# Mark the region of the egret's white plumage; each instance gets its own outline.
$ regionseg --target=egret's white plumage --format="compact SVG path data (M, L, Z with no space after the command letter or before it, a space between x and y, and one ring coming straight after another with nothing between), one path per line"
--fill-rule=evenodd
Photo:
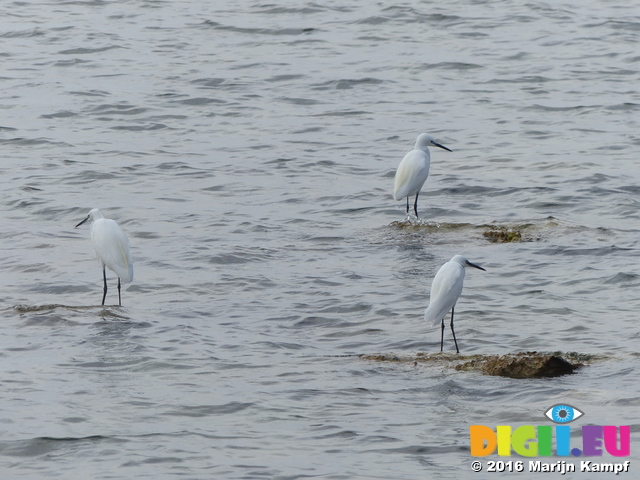
M431 321L434 326L441 324L441 351L443 350L444 324L444 319L447 313L451 310L451 328L456 346L457 353L459 353L457 342L453 326L454 312L454 308L457 301L462 292L466 266L473 267L484 271L485 269L471 262L461 255L455 255L451 260L446 263L439 269L434 278L431 289L430 302L425 311L424 317L426 321Z
M128 283L133 280L133 265L130 248L130 243L128 237L116 221L109 219L105 219L98 209L92 209L84 220L77 224L76 227L80 226L90 219L92 221L91 232L91 237L97 256L101 263L103 271L104 285L104 292L102 302L104 306L107 290L106 272L105 265L118 276L118 289L119 303L121 306L120 282Z
M406 197L407 201L407 214L409 214L409 197L415 195L414 211L417 218L418 216L417 209L418 197L419 193L428 177L430 165L430 153L428 146L433 145L451 152L450 149L436 142L433 136L423 133L418 136L414 146L414 149L407 153L399 165L395 176L394 195L394 199L398 201Z

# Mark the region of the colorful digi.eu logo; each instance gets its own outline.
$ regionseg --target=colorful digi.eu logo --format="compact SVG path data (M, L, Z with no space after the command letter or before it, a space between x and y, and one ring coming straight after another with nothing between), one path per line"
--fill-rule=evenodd
M494 429L484 425L470 425L470 448L472 456L481 457L490 455L497 451L498 456L511 456L512 450L517 454L525 457L548 456L556 455L561 457L602 456L605 452L612 456L619 457L630 456L630 426L598 425L586 425L581 427L582 439L580 447L571 448L571 426L565 425L585 416L584 412L575 407L565 404L556 404L544 411L544 416L557 425L543 425L537 426L523 425L514 429L510 426L502 425L498 426ZM552 451L555 437L555 452Z

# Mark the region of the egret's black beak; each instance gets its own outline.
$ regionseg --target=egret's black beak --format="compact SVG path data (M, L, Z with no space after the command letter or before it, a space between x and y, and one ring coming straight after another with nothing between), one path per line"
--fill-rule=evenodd
M473 267L479 269L483 271L487 271L484 268L467 260L466 263L467 266Z
M76 228L83 224L88 220L89 220L90 216L88 214L88 216L74 227L75 228Z
M445 146L434 141L431 142L433 145L446 150L450 152L452 152L452 150L446 147Z

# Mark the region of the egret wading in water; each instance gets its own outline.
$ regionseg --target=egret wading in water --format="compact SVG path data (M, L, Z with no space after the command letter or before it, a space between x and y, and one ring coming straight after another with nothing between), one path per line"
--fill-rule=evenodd
M450 324L456 348L456 352L460 353L454 331L454 308L463 288L463 284L466 268L467 266L476 268L485 271L485 269L471 262L461 255L455 255L451 260L446 263L439 269L434 278L431 289L430 302L425 311L424 317L426 321L432 321L434 326L441 325L441 353L443 350L443 344L445 324L444 319L447 313L451 310L451 320Z
M133 280L133 265L130 248L130 243L128 237L116 221L109 219L105 219L98 209L92 209L84 220L77 224L76 228L90 220L92 221L91 232L91 238L98 258L102 265L104 284L104 291L102 301L102 305L104 305L107 292L107 287L106 266L118 276L118 292L119 304L121 307L121 282L128 283Z
M395 175L394 198L397 202L406 197L407 204L406 209L407 215L409 215L409 197L415 195L414 212L418 219L417 205L419 193L428 177L430 165L430 152L427 146L435 146L451 152L450 149L436 142L432 136L426 133L422 133L418 137L414 145L414 149L407 153L399 165Z

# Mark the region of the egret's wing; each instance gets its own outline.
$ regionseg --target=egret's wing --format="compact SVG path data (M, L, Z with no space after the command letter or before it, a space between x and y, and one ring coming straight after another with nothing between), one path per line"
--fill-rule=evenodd
M92 224L91 236L98 258L124 282L127 283L133 281L133 263L130 250L130 243L128 237L122 229L114 220L106 219L99 219Z
M399 165L395 175L394 196L395 200L400 200L404 198L415 194L420 191L429 174L430 160L429 155L425 152L421 150L412 150L405 156Z
M434 326L439 324L452 307L455 305L462 291L465 273L465 269L458 262L446 262L440 269L434 278L431 289L430 302L425 311L425 320L432 322Z

